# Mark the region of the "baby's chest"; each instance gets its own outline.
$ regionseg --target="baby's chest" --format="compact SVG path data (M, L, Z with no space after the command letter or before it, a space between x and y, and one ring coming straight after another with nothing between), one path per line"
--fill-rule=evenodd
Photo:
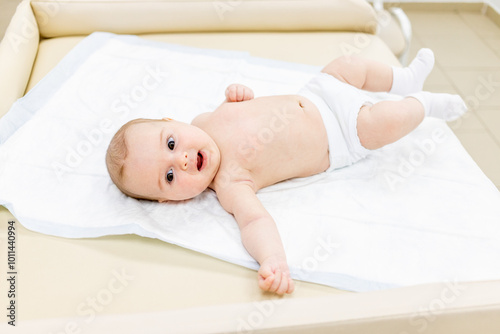
M322 136L320 131L307 127L290 124L279 127L274 127L270 125L253 128L243 128L233 134L221 148L221 175L228 180L251 180L258 189L290 178L306 176L324 171L328 166L328 146L326 135Z

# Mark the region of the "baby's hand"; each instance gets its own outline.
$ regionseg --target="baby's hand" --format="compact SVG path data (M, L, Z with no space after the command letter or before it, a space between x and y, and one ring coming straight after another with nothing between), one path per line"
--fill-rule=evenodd
M239 84L232 84L227 87L225 94L227 102L240 102L253 99L254 95L253 91L249 88L243 85Z
M289 269L286 261L272 257L268 258L262 263L258 272L259 276L259 286L262 290L267 291L274 292L280 295L287 293L291 294L294 290L294 283L290 276Z

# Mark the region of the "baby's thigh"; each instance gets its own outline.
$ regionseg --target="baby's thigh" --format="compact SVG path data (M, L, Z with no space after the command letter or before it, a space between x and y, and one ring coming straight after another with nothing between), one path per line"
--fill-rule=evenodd
M370 106L366 106L362 107L359 113L357 121L357 128L358 136L362 145L368 149L377 149L394 142L400 139L415 129L422 120L423 114L416 106L414 99L405 99L400 101L382 101Z

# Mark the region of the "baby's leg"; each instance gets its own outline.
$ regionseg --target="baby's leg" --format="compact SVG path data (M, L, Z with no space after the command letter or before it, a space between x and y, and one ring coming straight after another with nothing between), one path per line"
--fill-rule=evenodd
M399 101L385 101L379 102L371 106L366 106L362 107L358 115L357 122L357 132L362 146L371 150L377 149L401 139L412 131L421 123L425 116L424 107L419 101L413 98L406 98Z
M379 102L371 106L363 106L358 114L357 125L358 136L363 146L368 149L377 149L400 139L408 134L412 131L421 123L425 116L430 116L440 118L446 120L452 120L457 118L467 111L467 107L461 97L457 95L423 92L418 93L398 101L385 101Z
M434 55L430 49L421 49L415 58L407 68L392 67L383 63L355 56L337 58L326 66L322 71L333 76L339 80L349 84L360 89L376 92L388 92L404 96L411 93L421 91L425 80L433 68L434 62Z

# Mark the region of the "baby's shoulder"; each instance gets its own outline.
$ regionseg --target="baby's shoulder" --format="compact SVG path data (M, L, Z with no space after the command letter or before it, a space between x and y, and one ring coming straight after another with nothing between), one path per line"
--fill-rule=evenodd
M191 124L193 125L201 128L209 121L211 112L206 112L196 116L192 121Z
M231 172L231 175L227 175L214 179L211 188L215 191L220 203L224 208L226 210L231 213L234 213L233 208L234 210L233 204L235 201L251 195L255 196L257 189L254 182L249 178L246 179L242 178L234 178Z

